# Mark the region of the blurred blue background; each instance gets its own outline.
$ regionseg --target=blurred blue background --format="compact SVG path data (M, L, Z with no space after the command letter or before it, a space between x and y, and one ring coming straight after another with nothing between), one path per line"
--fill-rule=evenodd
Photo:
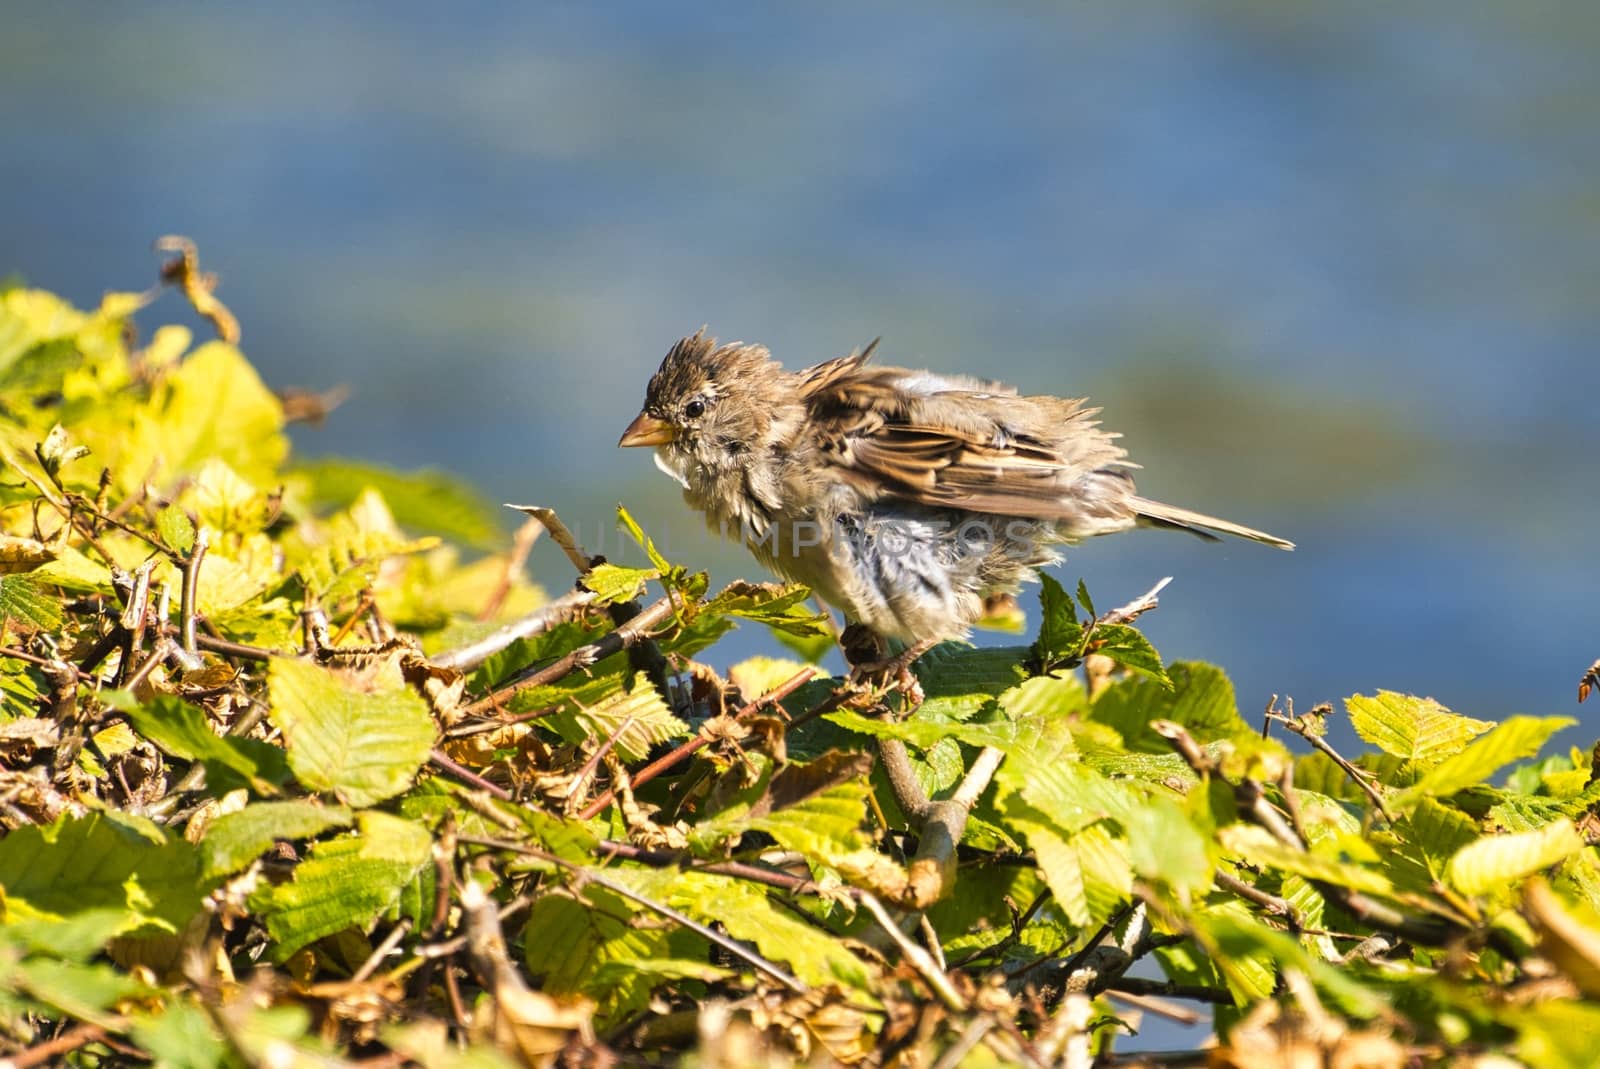
M10 5L0 40L0 268L89 304L105 289L141 289L155 278L154 236L191 234L244 326L244 347L272 385L354 389L326 428L297 430L299 450L459 473L493 499L554 505L593 543L622 499L680 556L726 580L755 570L736 549L710 544L646 455L613 448L669 342L705 323L722 338L765 342L791 367L837 355L881 333L885 360L1005 378L1030 391L1093 395L1145 469L1141 490L1293 537L1296 554L1145 531L1082 546L1062 570L1111 606L1176 575L1147 631L1166 656L1213 658L1229 669L1248 717L1276 692L1310 703L1383 687L1430 695L1470 715L1574 712L1577 677L1600 652L1596 535L1600 321L1600 7L1591 3L1196 3L707 5L90 3ZM564 561L542 546L534 566L551 587L571 580ZM144 322L187 314L169 295Z

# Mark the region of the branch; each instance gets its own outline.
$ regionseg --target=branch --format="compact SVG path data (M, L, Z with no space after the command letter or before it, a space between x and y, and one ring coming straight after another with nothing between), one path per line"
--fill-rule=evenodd
M0 1060L0 1069L26 1069L47 1064L58 1064L55 1060L61 1056L107 1038L107 1032L98 1025L86 1024L69 1030L54 1038Z
M1309 718L1316 715L1322 709L1331 707L1320 706L1305 716L1293 716L1291 704L1289 715L1276 711L1276 695L1273 702L1269 703L1265 712L1267 722L1282 723L1286 729L1306 740L1311 746L1331 759L1355 785L1363 791L1388 823L1392 825L1395 821L1375 783L1362 770L1340 754L1323 736L1312 729Z
M1148 591L1124 605L1100 615L1095 621L1097 625L1120 624L1129 623L1141 615L1158 607L1159 603L1158 595L1173 581L1173 577L1169 576L1161 579Z
M498 629L476 641L438 654L429 659L431 666L465 673L474 669L518 640L542 633L575 617L598 597L589 590L575 589L521 618Z
M1329 882L1307 878L1326 898L1365 923L1418 945L1441 947L1469 930L1460 925L1439 917L1414 917L1364 894ZM1285 819L1265 798L1265 789L1259 781L1244 777L1234 788L1241 813L1268 831L1284 845L1299 852L1306 852L1306 845ZM1214 764L1183 726L1170 721L1155 721L1150 727L1167 739L1198 775L1209 776L1216 772Z
M511 590L517 573L522 569L533 546L547 527L535 517L529 517L518 529L514 536L511 550L508 554L495 588L478 616L479 620L488 621L498 614Z
M196 533L194 544L188 557L184 564L181 607L183 649L191 654L196 652L195 616L198 580L200 568L209 547L209 537L207 529L203 525Z
M636 789L676 766L709 743L710 737L701 733L681 744L632 775L630 781L632 788ZM733 714L734 721L742 720L780 701L798 689L815 675L816 668L806 667L776 688L743 706ZM582 809L577 816L582 820L588 820L598 815L615 799L615 791L608 790Z
M957 992L947 976L940 971L927 951L913 942L900 930L881 903L870 892L860 891L858 899L902 952L905 959L925 982L946 1008L953 1012L966 1012L967 1001Z
M1121 976L1106 985L1108 991L1139 995L1150 995L1193 1000L1219 1005L1234 1006L1236 1000L1227 989L1198 984L1187 984L1136 977Z
M742 944L715 931L667 905L656 902L621 883L611 880L600 873L540 849L523 844L501 842L496 844L502 849L536 858L575 874L579 889L585 883L592 883L633 902L678 924L744 961L799 996L809 994L809 988L803 982ZM463 885L463 891L475 884ZM470 841L464 836L461 841Z
M477 715L499 707L509 698L520 692L556 682L580 668L585 668L616 653L630 648L645 639L650 631L673 615L674 607L670 599L661 599L593 643L577 648L544 668L509 685L500 688L462 709L462 716Z

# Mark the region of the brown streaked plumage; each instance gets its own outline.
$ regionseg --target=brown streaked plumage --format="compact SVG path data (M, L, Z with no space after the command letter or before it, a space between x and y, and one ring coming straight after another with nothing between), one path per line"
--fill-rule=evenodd
M1019 395L1012 387L971 378L869 364L872 349L788 373L760 345L718 344L702 331L675 344L649 383L643 409L618 444L656 447L656 463L683 486L686 499L714 529L740 538L764 564L813 591L880 635L918 645L965 634L989 594L1012 591L1040 567L1059 560L1058 546L1140 525L1179 528L1208 538L1227 533L1287 549L1291 543L1258 530L1137 496L1125 452L1082 400Z

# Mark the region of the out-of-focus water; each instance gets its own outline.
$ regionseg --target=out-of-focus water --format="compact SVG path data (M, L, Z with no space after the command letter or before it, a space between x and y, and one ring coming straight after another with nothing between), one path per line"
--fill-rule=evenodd
M592 533L619 499L721 579L754 571L737 551L708 545L646 456L613 448L667 344L704 323L723 337L763 341L792 366L836 355L881 333L885 359L1008 379L1031 391L1095 395L1145 468L1143 491L1265 527L1301 543L1294 555L1144 532L1081 547L1063 570L1110 605L1177 576L1147 630L1166 656L1212 658L1229 668L1248 712L1276 691L1309 703L1382 687L1425 693L1478 717L1573 711L1577 676L1600 652L1597 478L1600 322L1600 8L1592 4L1145 2L815 5L147 3L13 5L0 20L0 267L84 302L153 278L152 237L192 234L245 326L244 347L273 384L355 389L328 427L298 434L299 449L458 472L494 499L550 504ZM553 586L568 580L554 554L536 560Z

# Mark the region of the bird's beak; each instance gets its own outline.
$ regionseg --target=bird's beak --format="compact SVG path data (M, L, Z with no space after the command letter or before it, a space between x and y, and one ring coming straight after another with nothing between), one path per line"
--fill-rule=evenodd
M619 441L619 447L637 447L662 445L674 441L675 431L670 423L642 412L629 425Z

